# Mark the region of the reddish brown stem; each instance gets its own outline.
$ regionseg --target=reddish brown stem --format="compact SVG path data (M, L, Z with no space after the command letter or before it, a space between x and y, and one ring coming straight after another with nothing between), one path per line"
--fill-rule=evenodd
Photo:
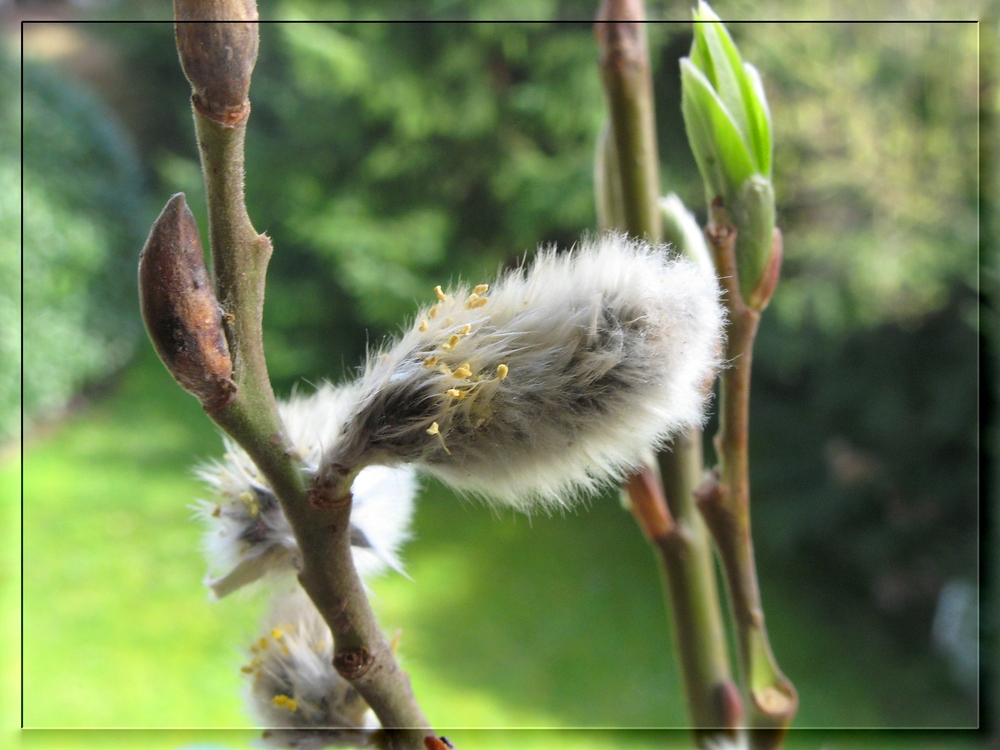
M721 375L719 430L715 439L720 468L698 491L698 505L711 532L723 563L736 629L743 680L750 700L751 745L758 750L780 747L797 709L798 699L793 685L781 672L774 658L765 629L751 535L748 447L750 386L753 344L761 313L748 307L740 293L735 256L736 232L720 202L713 203L711 223L705 233L713 254L729 315L725 358L729 366ZM771 262L753 296L761 308L769 301L780 271L780 233L776 230Z

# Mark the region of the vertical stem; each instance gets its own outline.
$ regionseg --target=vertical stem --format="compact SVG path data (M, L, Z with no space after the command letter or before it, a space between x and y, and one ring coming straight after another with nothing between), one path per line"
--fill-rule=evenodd
M423 738L429 735L428 723L414 697L408 676L400 669L370 607L352 560L349 531L351 500L349 493L322 507L308 502L308 486L284 432L266 368L261 336L266 267L271 253L270 240L254 231L244 205L243 145L246 121L232 126L208 118L195 107L195 120L209 207L209 230L217 289L233 360L233 379L239 388L231 402L208 414L243 446L270 483L295 534L303 558L300 581L329 626L335 642L334 665L371 706L385 729L389 747L409 750L423 747Z
M694 429L677 437L670 449L659 456L659 469L650 466L625 480L632 513L657 552L674 626L675 648L685 687L690 718L700 744L711 733L704 730L735 729L741 718L740 700L729 673L728 655L709 537L703 521L695 509L693 491L700 481L703 468L700 430ZM649 59L642 0L604 0L598 13L595 34L600 51L600 68L611 120L599 143L596 168L598 209L602 229L617 228L655 244L661 241L658 160Z
M703 464L700 429L694 428L676 437L669 449L657 456L669 510L676 523L676 532L655 543L662 560L674 616L676 649L681 661L690 715L696 728L716 728L735 729L743 716L737 689L730 678L727 642L720 610L714 563L707 528L695 505L694 492L702 480Z
M746 305L740 292L736 268L735 244L736 233L720 205L713 205L712 223L706 233L724 291L729 317L725 357L731 364L720 376L720 425L715 441L719 462L718 474L698 490L699 507L711 531L723 562L736 628L742 676L750 697L749 715L752 745L757 750L780 747L797 708L798 698L792 683L781 673L770 647L764 623L750 530L748 457L749 403L753 343L761 314ZM781 262L780 234L776 232L772 266ZM778 270L769 267L764 276L776 283ZM769 299L774 284L764 291Z
M610 142L613 146L620 187L622 219L621 228L652 243L661 241L661 219L658 207L659 190L659 163L655 131L653 94L645 24L645 14L642 0L604 0L598 12L595 33L600 53L600 70L610 114Z

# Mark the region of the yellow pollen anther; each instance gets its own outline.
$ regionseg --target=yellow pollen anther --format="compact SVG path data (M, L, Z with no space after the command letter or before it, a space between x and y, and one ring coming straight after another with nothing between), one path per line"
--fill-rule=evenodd
M477 304L481 297L476 293L470 295L465 304L466 309L473 309Z
M447 296L443 291L440 285L437 285L434 290L439 300L442 301L446 300Z
M278 628L272 628L271 633L272 637L276 640L280 640L284 635L283 631Z
M443 435L441 435L438 423L435 421L427 431L428 434L431 435L436 436L440 442L442 447L446 454L450 455L450 451L447 447L444 440Z
M458 332L459 335L468 335L471 331L472 327L471 324L465 324Z
M507 377L509 370L508 366L505 364L500 364L497 369L497 376L499 380L503 380Z
M485 297L481 297L474 302L470 305L470 309L475 308L479 308L487 304L489 298Z
M262 650L267 649L269 644L266 638L267 637L261 637L259 641L258 642L259 648Z
M432 355L424 360L423 366L429 369L432 368L437 364L438 358L436 355Z
M428 310L428 315L431 319L435 318L440 306L439 304L436 304Z
M259 514L260 510L259 505L252 491L246 490L238 496L239 501L245 505L251 517L256 518Z
M449 367L445 364L441 364L438 370L442 375L452 375L452 372Z
M255 666L251 665L245 665L241 667L241 672L245 674L249 674L255 672Z
M461 336L457 334L453 334L448 340L442 347L445 351L449 351L460 342Z
M452 388L447 391L448 395L457 400L461 400L465 398L466 392L456 388Z
M272 698L272 702L275 707L283 708L291 712L295 712L297 709L297 701L286 695L280 694Z
M427 331L429 326L428 321L425 319L420 322L418 327L418 331L423 332Z
M473 293L477 295L481 295L485 293L489 290L489 284L479 284L474 288Z
M455 378L465 379L469 378L472 374L472 372L469 363L465 363L455 370L453 374Z

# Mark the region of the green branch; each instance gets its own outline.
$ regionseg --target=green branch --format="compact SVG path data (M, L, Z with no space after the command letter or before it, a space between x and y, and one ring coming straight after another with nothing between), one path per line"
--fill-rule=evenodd
M693 429L675 439L670 449L659 456L659 468L650 465L624 482L631 511L657 553L674 624L675 649L681 669L692 725L700 742L720 729L733 730L741 719L740 697L730 677L727 648L709 538L704 522L694 507L693 491L702 479L701 430ZM595 33L600 51L600 69L609 109L609 123L599 142L595 172L596 194L601 231L616 228L655 244L662 241L657 144L655 136L654 103L644 22L645 16L641 0L605 0L598 14Z
M335 668L371 706L385 731L380 736L387 747L408 750L423 748L425 738L434 736L414 697L408 676L401 670L373 614L353 562L349 533L351 505L350 477L327 498L313 486L285 433L267 372L262 342L262 323L266 270L272 251L270 240L254 230L244 204L244 141L250 106L247 95L257 51L257 15L254 0L175 1L178 50L193 90L192 105L208 201L209 231L215 278L215 295L207 278L196 228L182 197L175 196L156 222L140 262L140 290L147 327L165 363L181 384L200 398L207 414L245 449L272 487L295 534L303 561L299 579L333 633ZM165 269L174 283L163 283ZM231 22L212 22L224 18L239 19Z

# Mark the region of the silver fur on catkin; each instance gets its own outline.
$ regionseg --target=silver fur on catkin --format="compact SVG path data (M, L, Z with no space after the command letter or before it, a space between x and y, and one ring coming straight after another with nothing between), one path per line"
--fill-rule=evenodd
M334 745L365 746L365 736L380 725L362 697L333 667L333 641L329 628L302 589L296 586L291 592L276 597L270 617L264 622L264 632L249 648L249 663L241 669L251 680L248 697L251 712L259 725L273 728L264 736L268 744L279 747L318 748Z
M541 251L531 264L500 277L493 285L437 287L438 303L421 309L409 331L368 358L357 403L336 441L324 455L320 471L331 483L365 465L414 463L461 491L522 509L565 505L575 492L595 490L637 464L643 453L682 429L701 423L711 378L718 366L724 316L715 279L687 261L618 234L609 234L561 254L552 249Z
M299 566L299 547L278 500L251 459L235 442L224 436L225 458L200 468L198 474L218 495L218 502L202 501L194 507L207 526L203 544L212 569L222 573L204 581L218 599L270 573L294 572ZM352 485L351 542L355 565L363 579L379 573L386 565L403 572L396 551L407 538L417 484L413 467L370 466L356 477ZM315 471L324 450L339 441L339 431L359 395L356 387L324 384L310 396L295 396L278 406L290 440L308 468Z

